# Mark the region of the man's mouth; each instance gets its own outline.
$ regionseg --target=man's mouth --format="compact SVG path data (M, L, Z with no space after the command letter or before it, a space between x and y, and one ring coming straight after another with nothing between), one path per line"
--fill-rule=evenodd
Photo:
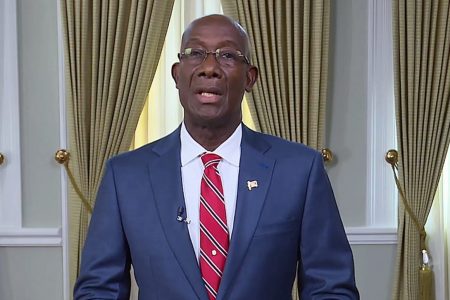
M199 94L205 97L213 97L218 95L219 94L208 92L202 92Z
M222 94L220 90L217 88L201 88L196 90L196 94L198 95L198 98L201 102L206 103L212 103L216 102L220 100Z

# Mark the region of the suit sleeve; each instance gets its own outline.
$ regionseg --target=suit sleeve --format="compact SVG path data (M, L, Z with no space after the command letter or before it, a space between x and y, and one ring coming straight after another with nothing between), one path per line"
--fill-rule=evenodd
M343 226L328 177L325 170L321 156L317 153L314 159L309 176L301 230L300 249L300 257L298 271L299 293L302 299L316 300L321 299L360 299L355 283L353 256Z
M81 259L80 273L74 288L74 300L101 299L129 299L130 289L130 256L128 247L121 223L120 209L117 197L113 168L110 162L108 162L105 169L105 173L98 191L95 207L91 220Z

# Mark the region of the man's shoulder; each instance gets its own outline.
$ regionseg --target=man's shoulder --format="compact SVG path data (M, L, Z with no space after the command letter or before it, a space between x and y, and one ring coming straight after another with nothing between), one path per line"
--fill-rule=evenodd
M177 131L176 131L164 137L135 149L125 152L119 154L114 156L109 159L109 163L117 166L128 165L126 166L135 165L141 165L147 162L158 156L159 156L161 147L162 148L175 141L173 140L177 138Z
M268 144L270 147L269 153L276 156L281 157L299 157L308 158L312 159L320 153L318 151L302 143L298 142L290 141L273 135L257 132L247 128L249 136L253 136L254 139Z

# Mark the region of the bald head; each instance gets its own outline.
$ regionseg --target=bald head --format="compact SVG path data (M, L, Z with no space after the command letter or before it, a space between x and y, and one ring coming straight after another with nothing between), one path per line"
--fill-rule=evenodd
M218 14L211 15L205 16L192 21L187 27L182 36L181 46L182 50L190 39L192 31L197 27L202 26L208 26L214 24L219 24L224 27L232 28L235 32L240 38L241 45L240 49L246 56L250 58L250 44L248 35L246 31L238 22L227 16Z

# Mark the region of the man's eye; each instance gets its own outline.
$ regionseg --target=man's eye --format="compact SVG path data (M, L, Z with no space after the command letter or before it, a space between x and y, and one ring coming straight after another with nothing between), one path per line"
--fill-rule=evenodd
M205 52L200 49L190 49L192 50L188 53L188 57L189 56L193 58L203 57Z
M221 51L220 54L221 58L228 60L237 60L238 54L233 51L223 50L225 51Z

